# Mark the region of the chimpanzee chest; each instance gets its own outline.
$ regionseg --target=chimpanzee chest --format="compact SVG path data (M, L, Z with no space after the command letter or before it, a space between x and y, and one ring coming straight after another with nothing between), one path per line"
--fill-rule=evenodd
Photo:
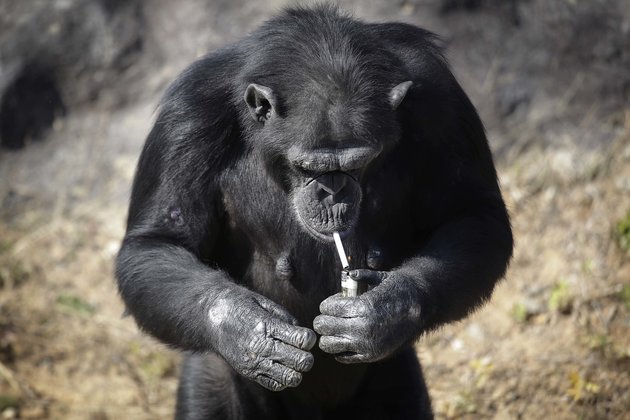
M272 299L309 323L319 312L319 304L327 297L339 292L341 287L341 265L332 237L327 241L313 237L301 223L291 202L290 194L265 175L261 167L245 165L237 168L240 176L226 176L222 182L223 210L223 228L218 237L212 262L230 274L234 281ZM386 172L396 169L384 167L377 177L364 186L363 200L357 224L351 232L342 239L350 264L350 268L367 268L375 270L391 270L409 256L417 243L416 229L413 225L413 210L408 200L405 182L398 182L395 188L383 184L383 179L392 176Z

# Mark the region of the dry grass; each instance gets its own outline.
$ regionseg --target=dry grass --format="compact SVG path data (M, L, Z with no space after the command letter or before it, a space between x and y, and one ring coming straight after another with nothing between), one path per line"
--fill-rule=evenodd
M517 242L516 253L507 278L498 288L491 303L467 321L445 328L422 340L418 347L430 385L436 411L439 417L535 418L554 413L555 418L623 418L629 407L630 337L627 333L630 311L629 297L630 258L627 250L621 249L617 227L630 208L630 199L624 180L630 179L630 139L628 130L608 147L602 169L568 181L554 173L553 156L534 149L522 156L519 165L501 168L504 193L511 209ZM38 221L31 225L0 223L0 410L8 419L14 414L27 418L168 418L172 412L176 384L177 356L138 332L130 319L121 318L123 308L115 292L111 262L123 233L124 205L100 200L80 205L44 224L40 208L27 209L19 218Z

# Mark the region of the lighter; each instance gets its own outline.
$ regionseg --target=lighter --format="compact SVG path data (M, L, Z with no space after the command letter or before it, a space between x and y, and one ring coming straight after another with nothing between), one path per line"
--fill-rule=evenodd
M342 266L341 277L341 282L342 296L347 297L355 297L359 295L358 290L358 282L350 277L348 269L349 269L349 263L345 253L341 239L338 232L334 232L333 237L341 262Z

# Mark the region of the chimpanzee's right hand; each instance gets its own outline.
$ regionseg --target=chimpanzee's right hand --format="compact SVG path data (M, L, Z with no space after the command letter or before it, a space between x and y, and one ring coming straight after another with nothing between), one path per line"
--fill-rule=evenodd
M214 347L233 368L242 375L273 391L279 391L289 387L296 387L302 381L302 373L311 370L314 360L313 356L309 351L316 343L316 334L310 329L297 326L297 320L282 307L267 298L239 287L238 291L231 290L229 294L224 294L215 298L209 310L210 328Z

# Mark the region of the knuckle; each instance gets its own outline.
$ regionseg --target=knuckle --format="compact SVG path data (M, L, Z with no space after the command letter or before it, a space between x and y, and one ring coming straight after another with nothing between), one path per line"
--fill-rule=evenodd
M254 375L268 372L270 368L270 362L268 359L258 356L251 360L251 365L247 368L250 372L250 375Z
M316 317L314 321L313 322L313 327L316 332L320 333L322 329L322 328L325 324L325 320L323 320L321 315L317 317Z
M256 374L259 368L261 361L260 356L256 353L250 350L246 350L240 359L236 363L235 369L236 367L239 372L245 376L250 377Z
M243 366L239 369L238 369L241 374L242 375L248 378L254 378L256 377L258 373L254 366L248 366Z
M298 360L297 367L299 371L305 372L309 371L312 367L314 363L314 358L312 354L308 352L308 354Z
M334 322L334 318L327 316L321 316L321 319L318 320L317 323L314 323L314 332L321 335L326 335L326 333L330 332L333 326ZM313 334L311 338L312 340L312 344L314 345L318 335Z
M256 336L250 342L248 346L249 354L255 356L260 353L260 351L264 346L264 341L265 340L260 337Z
M263 377L259 382L267 388L273 391L277 390L278 386L278 384L274 381L272 381L265 377Z
M298 386L301 382L302 378L302 374L295 372L289 372L284 374L283 383L289 386L294 387Z
M284 352L282 348L279 347L279 342L273 339L269 339L271 340L267 340L266 356L270 358L272 358L276 357L280 355Z
M283 385L277 382L266 377L258 377L257 382L264 387L272 391L279 391L285 388Z
M265 334L269 337L278 336L276 335L282 334L282 332L286 330L284 323L280 322L276 319L270 319L266 324Z
M310 339L310 335L308 330L298 330L294 333L295 335L295 341L298 345L301 349L302 348L306 347L309 343Z
M266 321L261 320L255 325L254 330L256 333L263 334L267 334L268 328L268 323L264 322Z
M317 338L315 332L311 330L307 330L306 333L306 341L304 347L305 349L309 350L315 345Z
M330 339L326 336L324 336L320 338L319 347L322 350L326 352L330 352L330 348L331 344Z
M249 344L249 353L259 357L262 356L268 356L272 352L273 348L273 341L264 336L257 335L252 338Z
M303 337L301 331L297 330L294 331L293 331L289 334L290 340L291 342L296 344L301 347L301 346L303 342Z

